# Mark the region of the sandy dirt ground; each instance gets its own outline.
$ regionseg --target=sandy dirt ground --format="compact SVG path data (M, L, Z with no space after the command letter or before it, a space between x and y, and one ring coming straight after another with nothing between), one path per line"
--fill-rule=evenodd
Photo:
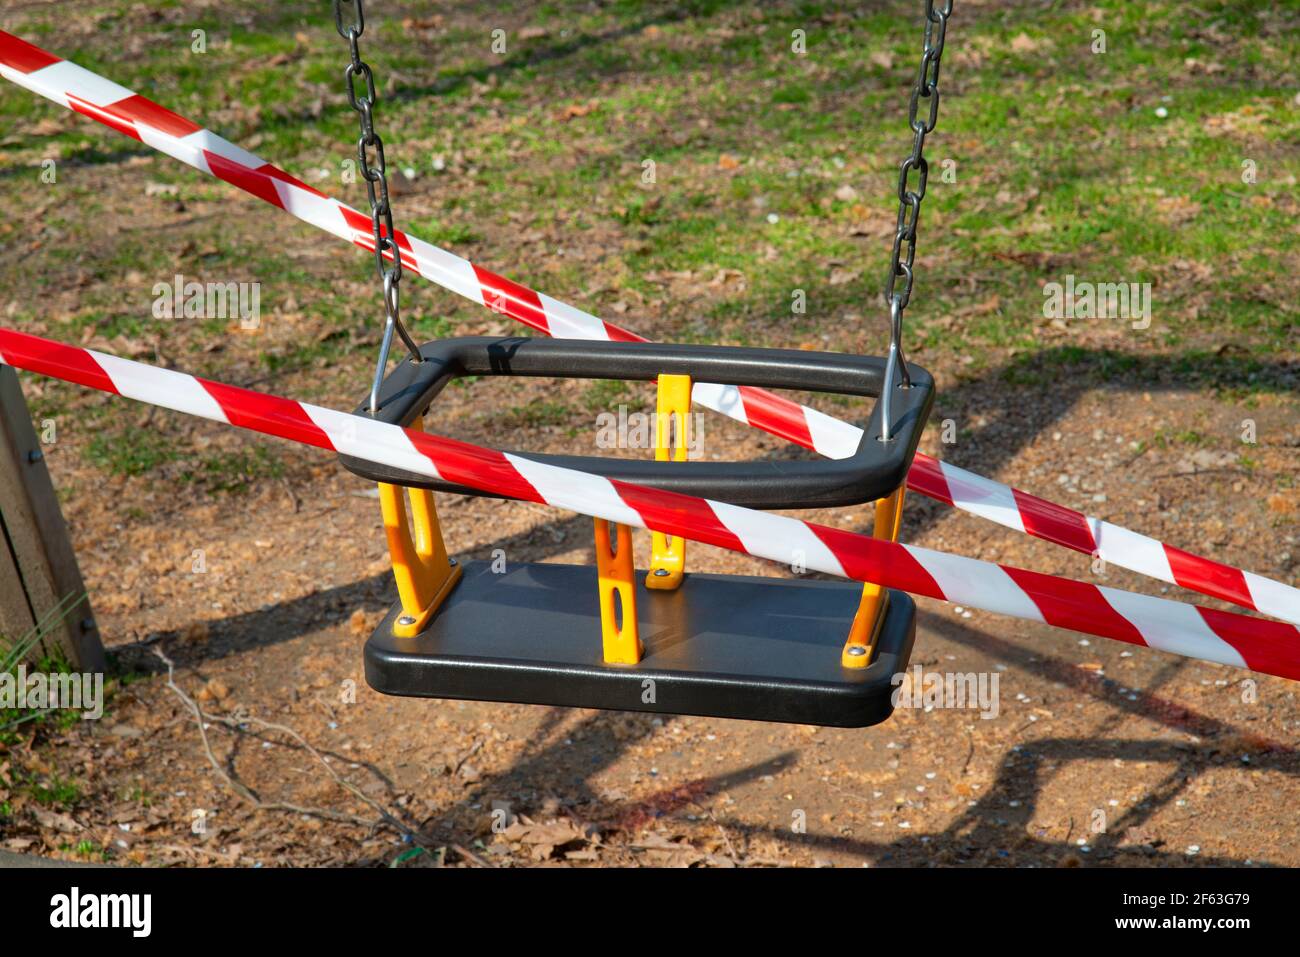
M0 850L58 858L160 866L1111 866L1300 865L1300 715L1297 684L920 598L913 664L930 671L998 676L997 716L966 709L905 709L877 728L849 731L704 718L383 697L365 686L360 650L395 598L374 488L324 455L24 374L33 413L57 418L59 439L45 450L114 670L106 716L0 751ZM443 46L428 61L462 70L467 96L436 103L441 129L422 138L401 125L433 111L420 60L391 79L413 94L383 103L393 156L447 155L444 174L393 180L399 225L437 223L448 247L656 339L881 352L885 319L874 304L895 217L888 204L904 142L904 88L870 74L844 98L888 91L890 134L844 130L847 149L813 163L763 154L764 128L729 137L734 106L590 107L588 97L616 93L631 47L615 49L598 88L557 26L546 56L479 71L463 49ZM1263 333L1196 325L1197 311L1222 304L1221 282L1277 266L1272 282L1229 287L1229 302L1289 322L1298 270L1294 227L1254 246L1230 231L1211 261L1154 262L1162 312L1152 336L1131 336L1126 323L1043 321L1037 292L1045 279L1079 272L1117 241L1104 231L1068 253L1045 253L1033 237L1071 224L1027 211L1039 189L1004 199L1002 185L1074 176L1056 160L1034 159L1031 178L1003 168L1040 134L1022 122L961 145L941 125L935 157L959 148L974 191L961 209L991 208L1006 250L986 260L948 258L980 225L958 232L940 204L927 205L910 358L936 375L938 396L923 451L1170 543L1290 583L1296 582L1300 371L1295 349L1255 350ZM378 294L365 255L51 106L3 134L11 164L0 172L0 321L29 332L346 410L365 393L378 337ZM428 428L492 446L593 454L597 409L582 383L483 380L439 396ZM758 169L824 198L824 213L801 212L814 250L756 242L740 270L706 250L645 275L627 264L671 221L741 209L768 223L744 179ZM232 93L200 119L256 150L264 128L304 128L296 155L267 154L305 176L329 176L354 136L318 138L311 117L346 108L337 82L344 47L315 10L300 49L231 64L232 77L331 47L328 79L288 87L264 116ZM451 554L511 561L591 562L591 521L536 506L442 495L439 506ZM902 538L920 545L1188 601L1196 597L909 495ZM187 23L181 12L132 10L108 32L67 5L22 4L11 18L60 51L113 46L100 67L149 91L175 67L117 60L119 39L155 50L170 41L152 18ZM266 285L260 329L147 321L151 284L178 274L258 279ZM794 254L818 295L851 289L815 326L759 313L758 280ZM410 279L404 307L417 328L466 335L517 333L514 323ZM703 195L713 206L613 208L615 176L637 177L647 144L685 149L668 196ZM605 162L586 196L555 213L543 179L480 214L455 201L497 202L483 174ZM1257 65L1286 59L1251 46L1248 71L1228 74L1249 104L1224 133L1234 190L1240 155L1285 168L1285 144L1253 138ZM737 459L798 454L781 442L708 414L705 454ZM762 9L738 4L711 33L663 30L690 52L744 38ZM695 545L690 569L789 577L790 569ZM1223 212L1208 201L1161 216L1138 204L1125 212L1167 237ZM1111 139L1099 130L1050 130L1093 143L1078 170L1128 157L1145 138ZM33 192L46 140L74 135L86 143L61 142L60 193ZM839 527L870 530L870 505L802 514ZM556 155L513 138L541 122L575 146ZM447 16L486 37L498 12L461 4ZM1282 216L1296 211L1295 194L1276 175L1259 201ZM1099 102L1117 123L1138 113L1138 94ZM952 52L953 76L973 76L985 49ZM810 111L838 67L808 73ZM1056 83L1052 61L1024 79L1034 91ZM565 85L535 95L522 65ZM1016 346L990 318L1003 315L1034 347ZM825 411L863 421L865 409L813 399ZM692 79L667 67L644 82L650 87ZM970 4L971 28L1006 5ZM648 386L615 401L651 410ZM1142 67L1140 95L1169 84ZM1160 181L1168 206L1191 187ZM1130 169L1102 167L1110 183L1132 181ZM656 20L626 42L655 43ZM752 83L756 116L773 92ZM849 245L844 255L819 251L827 237ZM638 566L646 567L649 536L637 536ZM163 85L177 110L195 101ZM189 73L195 97L213 87ZM557 99L527 114L534 95ZM492 99L497 82L519 99ZM1208 33L1216 57L1229 39Z
M3 840L8 849L71 856L67 845L90 839L114 860L144 864L553 865L1192 865L1300 863L1293 828L1299 766L1295 686L1283 681L921 599L913 663L931 671L996 673L1001 693L996 717L965 709L901 710L886 724L862 731L528 706L388 698L365 687L359 647L394 597L372 488L310 450L290 450L287 476L240 496L196 500L148 478L88 481L69 442L50 455L55 477L77 489L66 510L100 619L123 674L107 716L11 761L82 785L81 799L67 812L20 804ZM1172 447L1134 451L1138 437L1195 427L1229 436L1243 413L1220 400L1178 389L1055 391L1008 398L982 382L940 369L939 416L970 416L973 433L942 449L932 428L922 447L1181 544L1200 544L1229 561L1286 578L1293 565L1295 492L1273 490L1277 469L1294 468L1295 415L1283 400L1253 410L1261 435L1273 436L1250 471L1226 464L1233 455ZM590 522L530 505L443 496L440 510L452 553L481 558L501 548L512 561L592 561ZM913 496L903 529L907 541L1080 577L1094 575L1090 561ZM494 425L477 390L453 390L431 416L465 438L490 440ZM783 575L788 569L697 546L690 554L693 569ZM772 454L778 443L710 417L710 443L750 455ZM158 650L176 663L175 685L205 708L208 755L192 710L163 680ZM1158 593L1177 592L1110 568L1105 583ZM870 528L868 508L814 514L847 527ZM195 441L233 441L213 426L179 421ZM583 442L543 428L542 445L568 449ZM539 402L553 386L534 382L520 386ZM649 542L637 537L643 567Z

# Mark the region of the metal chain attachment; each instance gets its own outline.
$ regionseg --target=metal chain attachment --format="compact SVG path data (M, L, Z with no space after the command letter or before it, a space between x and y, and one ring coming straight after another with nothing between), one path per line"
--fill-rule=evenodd
M372 225L377 269L382 286L386 320L376 372L370 395L370 412L378 412L380 386L385 372L394 332L400 336L416 363L422 360L418 348L401 321L399 286L402 274L401 254L396 241L389 191L383 140L374 130L373 110L378 98L372 68L360 57L359 40L364 31L364 13L362 0L332 0L336 29L349 43L351 60L344 72L349 106L359 114L361 131L357 146L359 168L365 180L372 214ZM345 23L345 6L349 8L349 22ZM358 79L364 91L358 94Z
M934 130L938 119L940 68L948 20L952 12L953 0L925 0L925 18L923 52L915 84L909 98L909 124L914 136L911 152L900 164L897 194L900 203L891 254L891 262L884 290L884 298L890 309L890 342L884 386L881 393L882 419L881 441L890 441L892 428L891 399L895 374L901 372L901 388L910 388L910 379L902 349L902 320L913 288L917 230L922 202L925 197L928 177L928 163L923 154L926 136Z

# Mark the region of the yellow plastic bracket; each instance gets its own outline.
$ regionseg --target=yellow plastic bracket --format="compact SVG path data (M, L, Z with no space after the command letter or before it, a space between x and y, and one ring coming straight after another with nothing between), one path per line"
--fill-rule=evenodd
M387 541L402 611L392 630L397 637L414 637L424 628L460 578L463 569L448 557L440 528L432 492L426 489L405 489L400 486L380 483L378 488ZM410 500L411 523L408 523L406 497ZM422 423L418 420L409 428L422 429Z
M637 664L641 659L643 648L639 638L637 621L631 529L627 526L595 518L595 546L598 577L603 654L603 661L608 664ZM612 547L610 525L614 523L616 549Z
M887 593L878 583L864 583L861 600L842 653L842 666L848 668L865 668L869 666L887 605ZM901 525L902 511L905 487L900 485L891 495L876 502L873 534L877 538L897 541Z
M692 386L690 375L665 375L658 376L655 455L656 461L668 461L683 462L687 460L689 438L688 433ZM646 580L646 588L661 590L675 590L682 584L685 568L686 540L652 531L651 564Z

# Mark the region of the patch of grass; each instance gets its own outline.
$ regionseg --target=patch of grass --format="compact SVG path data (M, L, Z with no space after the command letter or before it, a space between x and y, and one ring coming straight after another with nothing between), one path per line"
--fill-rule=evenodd
M45 645L45 639L78 609L84 596L69 594L45 613L26 634L15 640L0 634L0 672L16 683L19 666L27 665L27 674L70 674L73 670L63 650L53 643ZM0 745L13 745L21 741L30 741L39 731L47 729L65 730L80 720L80 713L70 708L55 709L16 707L0 708Z
M773 103L782 104L799 104L808 103L813 97L807 87L797 84L790 84L779 88L772 93L771 99Z
M574 412L566 403L559 401L545 400L524 405L511 406L506 415L512 424L528 427L557 426L567 423Z
M417 343L427 340L451 337L456 334L456 323L444 315L424 315L404 317L404 321ZM453 381L458 383L476 380L481 377L475 376L465 376ZM402 354L407 354L402 346ZM398 343L397 348L402 344Z
M621 207L615 210L615 214L619 222L626 226L638 225L647 226L658 224L661 220L659 209L660 205L660 198L656 196L647 197L642 195L636 195L631 198Z
M414 221L409 228L416 235L436 245L454 247L479 242L482 237L470 224L461 222L449 223L439 219L424 219Z
M67 843L60 845L60 850L66 853L74 854L82 859L106 862L112 858L109 850L88 839L83 839L74 845Z
M582 398L583 407L588 411L594 413L613 410L620 404L625 404L632 393L629 383L621 380L596 380L585 389Z
M27 781L22 788L38 803L51 808L72 808L83 798L81 788L75 781L65 778L56 773L48 777Z
M139 429L126 434L120 433L98 433L89 441L86 451L86 455L91 464L114 475L135 477L155 472L164 464L175 461L179 457L174 440L153 430Z
M136 429L125 433L102 432L94 436L87 445L86 455L91 464L113 475L134 478L156 476L163 480L173 477L211 493L243 493L256 482L279 479L284 475L284 463L278 452L265 445L243 445L232 450L218 450L196 453L186 444L178 442L175 437L147 429Z
M269 479L278 479L284 475L283 461L266 446L257 445L250 447L241 447L235 450L214 452L201 457L196 465L182 470L181 477L184 481L198 483L211 492L243 493L254 483Z
M1201 447L1211 444L1211 439L1196 430L1182 430L1175 432L1164 429L1158 429L1151 441L1160 449L1165 450L1176 444L1197 447Z

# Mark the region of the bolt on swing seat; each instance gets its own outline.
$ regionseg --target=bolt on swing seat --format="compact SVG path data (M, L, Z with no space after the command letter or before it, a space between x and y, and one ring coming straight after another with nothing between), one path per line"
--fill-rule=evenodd
M685 571L685 541L653 533L650 570L639 576L633 570L630 528L595 519L597 567L542 563L467 561L448 558L437 522L432 490L478 495L482 492L341 455L347 470L378 483L399 599L367 642L364 655L367 682L381 693L860 727L884 721L892 712L893 676L906 668L915 633L915 605L907 593L854 583L693 573ZM886 373L886 359L791 350L557 339L467 337L435 341L419 348L423 362L403 361L382 380L376 419L418 429L433 400L452 379L465 376L518 376L658 381L656 461L514 452L530 460L759 509L819 508L876 502L876 536L898 538L904 482L934 397L933 379L910 364L910 388L895 382L889 441L882 441L883 403L876 401L856 455L842 460L687 462L686 432L692 382L805 390L880 398ZM368 400L357 414L372 415Z

